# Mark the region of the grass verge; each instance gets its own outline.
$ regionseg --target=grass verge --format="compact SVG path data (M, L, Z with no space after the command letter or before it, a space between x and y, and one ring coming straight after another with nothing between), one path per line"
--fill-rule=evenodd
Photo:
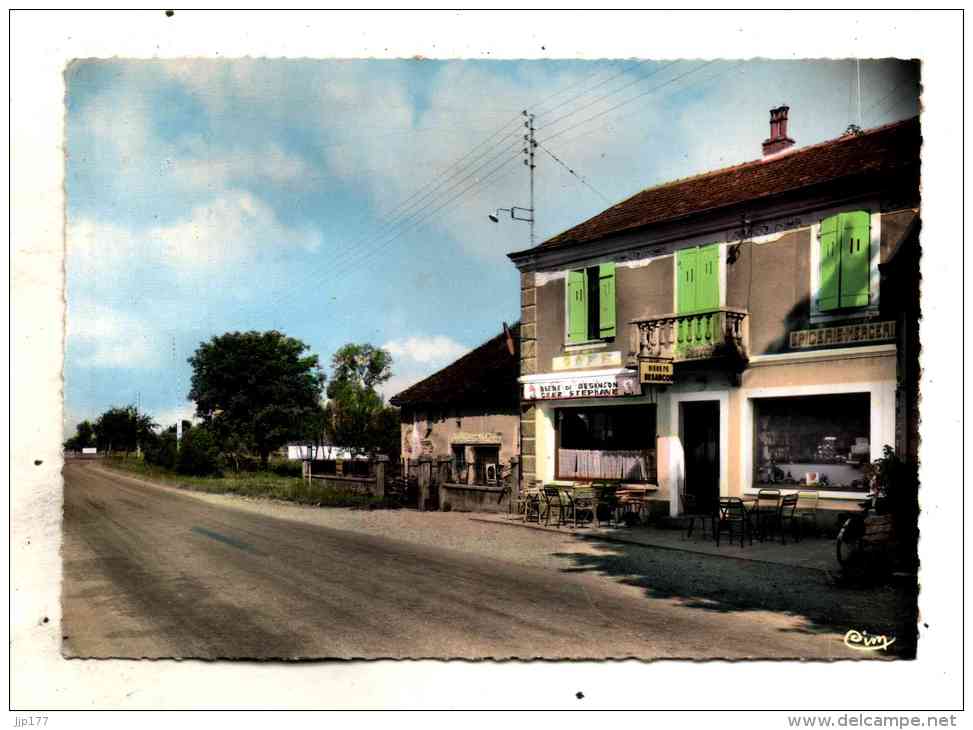
M198 477L183 475L146 463L142 459L130 458L106 458L101 463L107 467L165 485L192 491L219 494L232 494L250 497L262 497L324 507L346 507L371 508L384 505L383 500L371 495L339 490L317 483L307 484L302 478L282 476L268 472L244 472L218 477Z

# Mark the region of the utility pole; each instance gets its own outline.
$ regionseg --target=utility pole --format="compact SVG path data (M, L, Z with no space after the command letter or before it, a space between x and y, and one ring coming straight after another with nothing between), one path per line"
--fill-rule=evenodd
M523 163L529 167L530 195L529 205L530 213L529 225L530 227L530 247L533 248L535 244L535 210L534 187L535 151L537 144L534 137L534 115L523 109L523 114L526 118L525 125L528 131L524 136L526 143L524 150L526 157Z

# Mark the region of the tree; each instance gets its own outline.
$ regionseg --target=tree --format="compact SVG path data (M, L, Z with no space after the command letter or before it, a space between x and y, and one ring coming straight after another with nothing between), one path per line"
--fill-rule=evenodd
M328 402L325 411L325 431L333 444L360 452L399 453L399 423L397 410L387 407L376 389L391 377L392 356L388 351L368 344L346 344L332 356L332 377L327 389ZM394 448L389 452L389 443L394 443Z
M312 418L319 406L324 380L317 356L309 353L307 344L276 331L258 331L225 333L201 344L188 360L193 369L189 399L195 401L197 415L221 446L236 441L259 455L265 468L270 452L287 442L303 435L307 419Z
M79 451L85 448L96 446L96 439L94 426L89 420L84 420L77 425L75 435L64 442L64 449L68 451Z
M115 451L133 451L141 444L153 440L156 436L157 425L148 414L140 414L133 404L125 407L112 407L99 416L93 426L97 446L99 450L108 452Z

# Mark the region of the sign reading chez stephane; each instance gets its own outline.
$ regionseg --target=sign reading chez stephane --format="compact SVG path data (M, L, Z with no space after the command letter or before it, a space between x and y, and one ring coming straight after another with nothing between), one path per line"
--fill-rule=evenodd
M524 400L540 400L608 397L635 395L642 394L636 375L621 374L623 375L594 376L567 378L524 384Z

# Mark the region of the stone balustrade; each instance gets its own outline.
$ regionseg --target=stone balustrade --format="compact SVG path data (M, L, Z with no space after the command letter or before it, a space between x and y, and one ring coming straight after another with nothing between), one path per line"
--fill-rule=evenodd
M735 308L723 307L717 309L687 314L668 314L644 317L630 322L630 345L629 362L633 365L637 357L654 357L671 358L676 362L703 360L731 354L746 356L748 351L747 311Z

